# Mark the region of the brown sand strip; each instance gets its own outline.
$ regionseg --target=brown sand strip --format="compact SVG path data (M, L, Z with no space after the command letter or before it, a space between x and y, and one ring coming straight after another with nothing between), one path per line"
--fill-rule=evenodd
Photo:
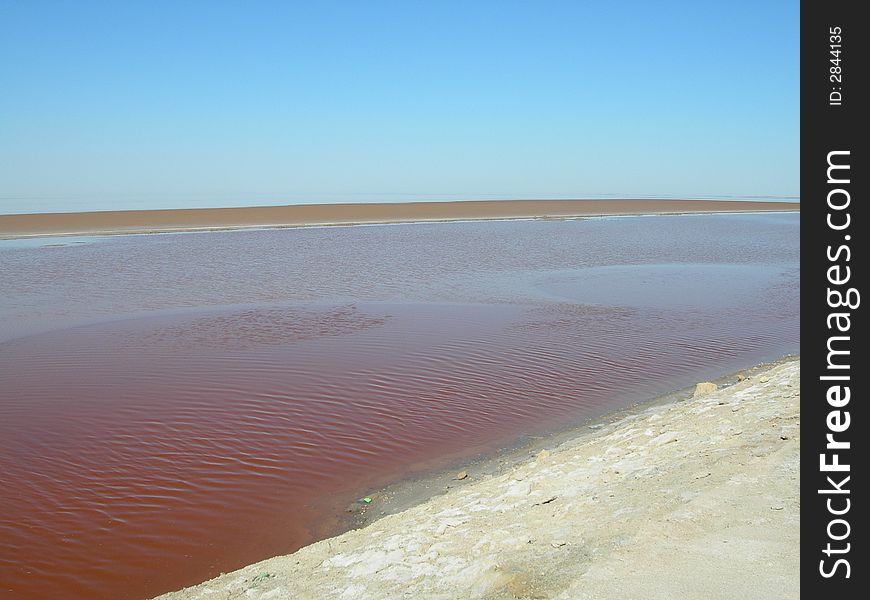
M9 238L54 235L139 233L256 227L286 227L320 225L348 225L352 224L546 217L572 217L613 215L721 212L799 211L800 202L768 202L689 200L627 200L529 200L340 204L324 204L202 209L144 210L0 215L0 239Z

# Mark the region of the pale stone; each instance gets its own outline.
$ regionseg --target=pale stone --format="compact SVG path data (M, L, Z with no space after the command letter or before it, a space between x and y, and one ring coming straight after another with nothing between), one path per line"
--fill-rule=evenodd
M697 397L711 393L717 390L718 386L714 383L710 382L702 382L697 384L694 391L693 398L697 398Z

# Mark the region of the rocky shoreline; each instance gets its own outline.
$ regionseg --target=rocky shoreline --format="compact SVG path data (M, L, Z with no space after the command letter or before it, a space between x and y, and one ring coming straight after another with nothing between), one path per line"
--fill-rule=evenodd
M386 516L364 528L313 544L290 555L273 558L159 598L175 600L230 598L538 598L590 599L664 598L799 598L799 503L800 393L799 360L790 360L718 390L702 386L692 399L652 406L605 424L593 433L569 440L503 472L470 482L402 512Z

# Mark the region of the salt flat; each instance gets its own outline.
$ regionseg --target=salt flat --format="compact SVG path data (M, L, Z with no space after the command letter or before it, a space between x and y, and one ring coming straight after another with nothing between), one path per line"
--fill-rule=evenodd
M799 211L800 202L781 202L649 199L575 200L506 200L430 202L337 204L309 204L252 207L76 212L68 213L0 214L0 239L58 235L119 234L258 228L470 220L583 217L587 216L733 212L768 212Z

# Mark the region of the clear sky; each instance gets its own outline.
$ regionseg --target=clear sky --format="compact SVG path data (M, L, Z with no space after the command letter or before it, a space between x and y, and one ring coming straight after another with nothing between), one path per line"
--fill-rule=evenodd
M92 1L0 0L0 212L433 199L626 196L797 196L799 192L799 2L611 1L415 1Z

